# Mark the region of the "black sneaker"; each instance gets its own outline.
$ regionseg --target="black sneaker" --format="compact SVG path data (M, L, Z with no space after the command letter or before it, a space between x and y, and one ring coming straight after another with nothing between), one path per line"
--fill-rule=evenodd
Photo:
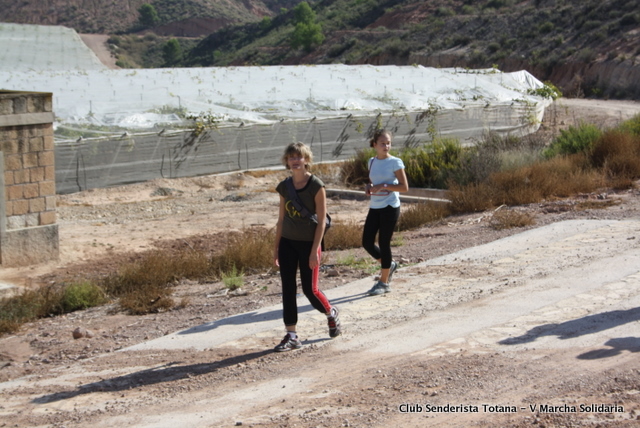
M392 261L391 264L388 277L387 284L390 284L391 282L392 276L397 269L398 268L398 264L396 261Z
M282 352L289 351L295 349L299 349L303 346L298 338L294 339L288 334L286 334L280 344L277 345L273 350L277 352Z
M331 309L329 318L327 317L329 329L329 334L331 338L335 338L341 334L341 324L339 318L339 311L334 305Z

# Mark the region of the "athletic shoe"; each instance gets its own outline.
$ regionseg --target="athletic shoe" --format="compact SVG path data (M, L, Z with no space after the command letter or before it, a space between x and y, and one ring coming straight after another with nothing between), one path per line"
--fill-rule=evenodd
M392 261L391 264L389 272L387 284L390 284L391 282L392 277L395 271L396 271L398 267L398 263L396 261Z
M384 283L380 281L377 281L375 285L366 293L371 296L380 295L391 292L389 285Z
M329 329L329 334L331 338L335 338L341 334L341 324L339 318L339 312L337 307L333 306L330 311L330 315L331 316L327 317Z
M277 352L282 352L289 351L295 349L301 349L302 345L299 339L293 339L290 335L286 334L280 344L277 345L273 350Z

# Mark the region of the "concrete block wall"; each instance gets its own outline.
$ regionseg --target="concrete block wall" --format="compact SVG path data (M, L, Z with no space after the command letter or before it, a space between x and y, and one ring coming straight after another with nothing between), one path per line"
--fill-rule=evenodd
M56 224L55 156L54 152L52 94L28 92L0 91L0 149L2 156L1 170L0 203L0 263L3 267L22 266L58 259L59 253L58 228Z

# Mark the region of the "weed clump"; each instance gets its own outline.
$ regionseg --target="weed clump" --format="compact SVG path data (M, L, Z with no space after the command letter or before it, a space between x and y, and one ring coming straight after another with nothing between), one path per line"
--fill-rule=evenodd
M244 273L242 270L238 271L235 264L230 271L221 273L222 280L226 288L232 291L240 289L244 284Z
M327 232L325 236L325 250L341 250L360 247L362 242L362 228L357 221L353 220L347 221L337 221L333 222L331 227Z
M101 287L89 281L83 281L78 283L73 283L65 287L62 292L61 301L62 311L66 313L89 308L101 305L108 301L106 294Z
M449 208L445 205L441 204L421 203L410 204L405 210L401 212L396 228L400 231L415 229L427 224L442 220L444 218L449 214Z
M535 219L531 214L517 211L515 210L499 210L494 213L490 221L490 227L496 230L499 230L524 227L535 224Z
M613 180L623 180L631 182L640 177L640 135L636 135L632 133L627 133L616 130L612 130L603 134L595 143L590 155L590 160L595 168L600 168L605 176Z

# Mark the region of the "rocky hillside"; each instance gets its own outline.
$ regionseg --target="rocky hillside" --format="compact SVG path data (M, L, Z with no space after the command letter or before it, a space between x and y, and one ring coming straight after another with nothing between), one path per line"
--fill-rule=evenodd
M496 67L505 71L526 69L540 79L555 83L566 95L640 99L640 2L636 0L408 0L321 0L311 3L318 23L322 25L324 41L307 49L292 49L290 45L295 20L291 12L273 19L269 26L256 24L222 30L209 36L192 53L188 63L192 65L341 63L354 64L418 64L437 67Z
M79 33L93 33L110 34L136 31L140 29L138 25L140 6L147 3L153 5L159 17L157 34L170 34L195 36L208 34L229 25L257 21L263 17L278 14L281 8L294 6L300 1L292 0L20 0L0 0L0 22L46 25L61 25L75 29Z

